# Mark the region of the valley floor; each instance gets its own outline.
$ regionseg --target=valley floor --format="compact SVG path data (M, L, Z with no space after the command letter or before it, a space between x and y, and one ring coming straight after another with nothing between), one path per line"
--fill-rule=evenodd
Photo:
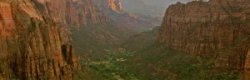
M83 79L86 80L240 80L238 73L234 73L231 71L222 71L216 70L212 67L214 67L213 59L209 59L209 58L206 59L198 57L191 56L171 49L165 46L155 45L151 45L151 46L142 50L136 52L132 52L124 50L118 51L112 51L108 52L108 54L101 59L97 60L92 60L86 63L83 68L83 71L79 73L79 77L78 75L79 80Z

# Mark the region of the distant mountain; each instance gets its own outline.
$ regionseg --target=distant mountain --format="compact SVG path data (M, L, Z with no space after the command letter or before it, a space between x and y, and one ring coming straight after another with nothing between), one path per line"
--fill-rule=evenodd
M138 32L150 29L155 26L160 25L160 20L157 19L149 16L144 16L135 14L125 11L125 8L123 4L123 0L93 0L93 4L95 4L99 10L105 14L106 16L110 18L111 22L115 24L116 26L121 27L125 27L131 30Z
M193 0L122 0L123 2L124 8L125 6L124 10L132 13L143 15L150 16L155 18L159 18L157 19L162 20L162 18L164 15L166 9L169 5L174 4L178 2L182 2L185 3Z

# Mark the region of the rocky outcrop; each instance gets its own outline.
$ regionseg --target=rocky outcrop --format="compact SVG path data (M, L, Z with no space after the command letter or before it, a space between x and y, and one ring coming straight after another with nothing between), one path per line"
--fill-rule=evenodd
M122 0L108 0L108 5L110 9L118 13L122 12L123 11L123 7L121 1Z
M215 65L221 67L240 70L248 70L248 66L249 60L247 55L250 48L249 44L250 40L249 41L250 25L249 23L250 19L250 6L248 5L250 1L246 0L210 0L209 2L195 1L186 4L178 3L169 7L165 15L164 21L158 35L158 42L166 44L175 49L188 53L195 55L207 56L208 55L216 55L220 56L218 60L219 62Z
M56 24L53 19L42 15L33 4L33 3L28 0L15 0L11 1L5 0L1 0L0 3L0 45L0 79L3 80L19 79L24 80L48 80L46 79L53 80L69 80L73 79L73 71L77 69L78 64L77 63L77 59L73 53L73 49L70 45L70 39L67 34L68 33L63 32L63 27Z
M47 17L52 17L58 24L62 25L77 26L77 27L81 26L85 26L89 24L97 24L104 23L108 22L108 18L105 17L103 13L102 13L93 5L92 0L33 0L34 3L36 3L36 5L42 13L49 16Z

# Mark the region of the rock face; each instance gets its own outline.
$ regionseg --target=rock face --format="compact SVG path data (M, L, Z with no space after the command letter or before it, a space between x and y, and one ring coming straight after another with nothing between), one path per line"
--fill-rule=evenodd
M78 26L84 26L90 24L95 24L106 23L108 19L104 16L104 14L99 11L92 3L92 0L48 0L44 1L38 0L33 0L33 1L39 9L41 11L45 14L52 18L58 23L62 25L67 25L80 27Z
M121 28L114 27L111 23L110 18L107 16L102 12L100 10L97 6L93 4L93 0L33 0L36 6L42 13L44 15L47 17L51 17L55 22L57 25L64 26L63 30L68 33L71 33L73 45L77 53L84 53L84 56L89 51L91 50L85 50L92 46L101 44L102 43L112 43L117 42L116 38L120 38L120 34L119 36L116 35L121 33L124 31L118 30ZM117 33L113 32L116 31L121 31ZM98 40L98 42L94 41Z
M77 69L77 59L74 55L72 46L70 44L70 39L67 34L63 30L64 27L56 24L54 20L49 17L42 15L39 11L33 4L33 3L28 0L15 0L11 1L5 0L1 0L0 3L0 62L0 79L3 80L19 79L24 80L61 80L61 79L65 80L69 80L73 79L73 71Z
M118 13L122 12L123 11L123 7L121 1L122 0L108 0L108 5L110 9Z
M186 4L178 3L169 7L165 15L163 24L158 35L158 42L166 44L175 49L188 53L195 55L199 55L203 56L208 55L220 55L218 61L222 61L224 62L219 62L217 66L227 68L241 70L249 70L249 54L250 44L249 46L250 38L249 34L250 32L250 6L248 5L250 2L249 0L210 0L209 2L195 1ZM250 79L248 77L246 80ZM246 75L249 76L249 74Z

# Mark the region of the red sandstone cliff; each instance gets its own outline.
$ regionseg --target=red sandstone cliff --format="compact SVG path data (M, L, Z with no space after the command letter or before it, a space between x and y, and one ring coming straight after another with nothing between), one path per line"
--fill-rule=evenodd
M170 6L166 12L163 24L158 35L158 42L166 44L173 48L190 54L206 56L209 55L215 55L219 56L218 59L218 63L216 66L225 68L236 69L241 70L239 71L245 70L246 73L249 73L249 56L250 44L249 46L250 39L249 35L250 31L250 11L249 0L210 0L209 2L195 1L185 4L178 3L174 5ZM244 80L249 80L249 74L245 74L247 78Z
M32 0L35 4L35 5L42 13L44 15L53 19L57 25L64 26L63 30L66 32L71 34L72 38L73 46L75 46L77 52L82 53L88 53L89 49L89 47L96 45L98 45L104 43L112 44L118 42L121 36L119 34L123 34L123 31L124 32L122 27L120 28L114 26L113 23L108 16L104 15L97 6L93 4L93 0ZM118 33L113 32L118 31ZM83 51L81 50L84 49Z
M92 0L33 0L33 1L39 9L39 10L43 12L43 14L48 15L48 16L53 18L56 22L62 25L78 26L84 26L88 24L97 24L104 23L108 22L108 18L105 17L102 12L101 12L93 5Z
M63 30L63 26L60 26L54 23L54 20L41 14L33 4L33 3L27 0L16 0L12 1L2 0L0 3L0 45L0 79L3 80L17 79L26 80L35 80L39 79L44 80L50 79L48 80L69 80L73 79L73 72L77 66L77 61L73 53L73 49L69 42L69 38Z

